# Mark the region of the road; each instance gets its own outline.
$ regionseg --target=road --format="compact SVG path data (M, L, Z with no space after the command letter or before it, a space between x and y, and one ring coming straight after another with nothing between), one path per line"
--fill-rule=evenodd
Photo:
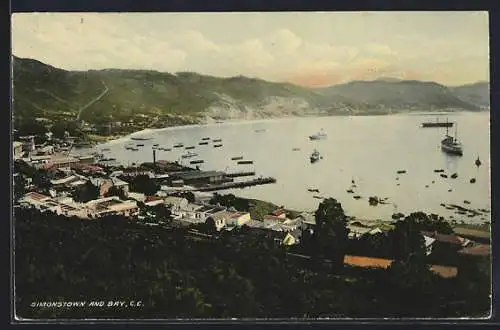
M103 81L101 81L103 85L105 88L103 92L94 99L87 103L84 107L80 108L79 112L77 116L77 121L80 120L80 117L83 111L98 101L104 96L108 93L109 89Z

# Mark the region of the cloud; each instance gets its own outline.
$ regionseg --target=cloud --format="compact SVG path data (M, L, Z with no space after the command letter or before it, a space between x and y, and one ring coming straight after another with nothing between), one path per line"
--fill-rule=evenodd
M368 52L374 55L389 56L396 56L399 54L398 53L392 50L389 46L377 43L371 43L367 45L366 44L365 48Z
M425 72L422 76L452 80L454 76L462 79L487 70L487 63L481 66L482 60L489 50L479 47L466 47L460 38L442 38L438 40L427 39L418 34L397 35L381 44L373 38L358 36L361 41L332 33L323 29L323 35L308 36L297 24L276 24L271 28L254 29L260 33L244 33L232 34L233 38L224 38L223 34L210 33L194 24L169 24L164 29L160 17L150 23L146 14L140 22L134 15L112 14L77 14L15 14L12 18L12 41L13 53L17 56L34 58L65 69L81 70L111 68L136 69L149 69L168 72L191 71L218 76L248 75L276 81L290 81L306 85L331 84L354 79L374 79L381 75L396 74L403 76L415 76ZM453 60L458 53L473 59L474 63L464 64L459 60ZM464 74L452 73L460 67L464 68ZM191 16L192 23L202 19ZM440 66L438 59L447 62ZM227 29L232 29L234 25L227 25Z

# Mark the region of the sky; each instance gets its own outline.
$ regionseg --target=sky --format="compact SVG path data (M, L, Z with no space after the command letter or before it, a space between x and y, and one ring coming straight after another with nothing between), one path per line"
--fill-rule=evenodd
M18 13L12 15L12 52L15 56L34 59L66 70L82 70L111 68L126 69L147 69L173 73L187 71L223 77L243 75L273 81L283 81L305 86L325 86L356 80L370 80L388 77L434 81L451 86L489 80L489 33L487 12L288 12L256 13Z

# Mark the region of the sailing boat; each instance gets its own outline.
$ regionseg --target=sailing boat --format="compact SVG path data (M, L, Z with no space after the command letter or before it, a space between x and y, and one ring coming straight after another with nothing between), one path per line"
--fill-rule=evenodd
M326 139L327 136L324 130L322 128L318 133L310 136L309 137L310 140L319 140Z
M479 156L478 156L475 162L475 164L477 167L481 166L482 163L481 162L479 158Z
M463 151L462 144L458 141L457 136L457 126L459 125L455 125L455 132L454 137L450 136L448 133L448 128L447 126L445 138L441 141L441 150L449 154L461 156L463 155Z
M320 158L320 156L319 152L315 149L311 155L310 158L310 162L313 163L317 162Z

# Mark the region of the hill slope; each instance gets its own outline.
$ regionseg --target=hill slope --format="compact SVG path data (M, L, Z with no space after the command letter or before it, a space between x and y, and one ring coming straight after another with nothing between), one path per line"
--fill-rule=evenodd
M480 106L489 107L490 105L490 91L489 93L490 87L489 82L479 82L477 83L471 84L455 87L450 87L454 94L461 99L470 103L476 104Z
M387 111L396 110L424 110L428 111L437 110L479 110L479 106L466 100L458 98L452 90L447 87L434 82L430 82L380 79L373 81L355 81L344 84L329 87L318 90L325 97L336 101L340 99L349 100L352 106L360 110L373 108Z
M34 60L13 57L14 109L16 118L38 117L75 119L80 108L95 99L107 89L106 94L82 112L81 119L93 123L102 124L111 121L125 121L142 116L145 121L157 121L157 126L206 121L208 119L226 119L230 118L249 119L297 115L341 114L347 111L351 113L388 113L396 111L425 110L479 110L481 97L474 97L470 87L452 89L433 82L403 81L384 79L373 81L357 81L320 89L310 89L285 83L276 83L245 77L220 78L188 72L174 74L143 70L120 70L116 69L81 71L66 71Z

